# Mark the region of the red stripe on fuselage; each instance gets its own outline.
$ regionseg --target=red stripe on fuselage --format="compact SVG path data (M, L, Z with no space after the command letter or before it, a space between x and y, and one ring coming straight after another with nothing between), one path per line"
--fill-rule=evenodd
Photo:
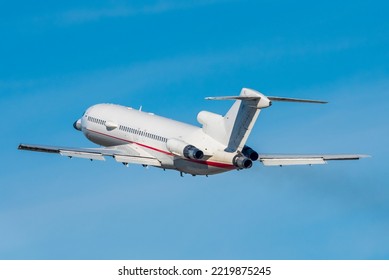
M110 135L100 132L86 128L88 131L102 135L108 137L122 141L132 144L135 144L142 147L165 154L170 156L174 156L175 155L171 153L163 150L158 149L154 147L143 144L136 142L131 141ZM218 162L207 161L203 161L188 159L184 159L192 162L220 168L229 169L235 169L234 165Z
M228 169L234 169L237 168L233 165L219 162L203 161L193 160L189 159L185 159L185 160L200 164L204 164L210 166L221 168Z

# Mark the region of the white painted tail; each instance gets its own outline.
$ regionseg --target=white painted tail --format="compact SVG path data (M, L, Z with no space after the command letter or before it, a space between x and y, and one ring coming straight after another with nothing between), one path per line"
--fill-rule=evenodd
M221 143L226 146L225 151L230 152L241 151L243 148L260 113L260 109L268 107L272 104L267 97L260 93L251 89L243 88L239 96L216 97L206 98L212 100L236 100L233 105L224 117L216 114L204 111L199 113L198 120L203 126L203 131L210 136Z

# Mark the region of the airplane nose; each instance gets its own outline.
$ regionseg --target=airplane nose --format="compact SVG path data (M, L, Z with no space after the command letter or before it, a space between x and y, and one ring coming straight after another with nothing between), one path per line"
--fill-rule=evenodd
M73 123L73 127L77 130L81 131L81 120L80 119L78 120Z

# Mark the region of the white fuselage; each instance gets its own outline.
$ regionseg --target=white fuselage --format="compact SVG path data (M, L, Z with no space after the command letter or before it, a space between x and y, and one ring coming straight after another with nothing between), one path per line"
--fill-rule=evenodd
M161 168L168 169L174 169L185 173L189 173L195 175L210 175L237 169L233 164L233 158L237 153L229 153L225 152L226 146L220 143L208 135L204 133L202 128L180 122L123 106L110 104L99 104L89 108L81 118L81 129L87 138L91 141L95 143L106 147L113 146L130 144L139 146L161 162ZM178 156L172 153L167 147L167 141L170 139L177 139L188 143L195 146L204 152L204 156L201 160L189 159Z
M103 160L107 157L112 157L115 161L126 165L133 164L139 164L175 170L194 175L211 175L233 170L247 169L252 167L254 161L259 161L266 166L301 165L324 164L328 161L341 160L354 160L369 156L356 154L316 154L312 155L270 154L260 154L245 144L261 111L271 106L271 101L278 101L312 103L326 103L323 101L280 97L267 97L259 92L251 89L243 88L239 96L210 97L205 99L216 100L234 100L233 104L224 116L210 112L204 111L199 112L196 119L203 127L198 127L123 106L108 104L98 104L87 109L82 118L73 123L73 128L83 132L90 141L105 147L101 148L77 148L58 146L19 144L18 149L38 152L53 153L72 158L83 158L91 160Z

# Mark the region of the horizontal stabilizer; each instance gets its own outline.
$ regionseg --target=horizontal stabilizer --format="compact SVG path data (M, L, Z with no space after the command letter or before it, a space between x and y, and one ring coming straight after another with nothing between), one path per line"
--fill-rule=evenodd
M283 102L288 102L309 103L324 104L328 103L327 101L317 100L305 99L291 98L281 97L267 96L267 97L270 101ZM204 99L209 100L259 100L263 97L259 96L222 96L220 97L207 97Z
M329 102L317 100L301 99L294 98L276 97L269 97L268 95L268 99L272 101L290 102L308 103L310 103L325 104Z
M258 100L262 98L259 95L258 97L256 96L252 97L254 96L223 96L219 97L207 97L204 99L209 100Z

